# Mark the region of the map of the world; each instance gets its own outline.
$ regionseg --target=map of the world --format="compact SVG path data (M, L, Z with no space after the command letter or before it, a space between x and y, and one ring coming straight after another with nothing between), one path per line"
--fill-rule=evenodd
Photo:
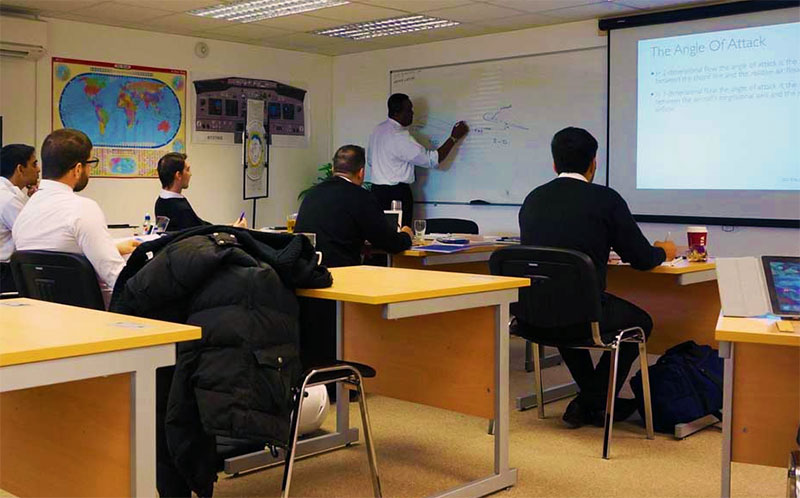
M103 63L54 59L53 72L54 94L54 129L63 127L79 129L88 135L94 145L94 153L101 161L92 172L92 176L127 177L157 176L156 167L158 159L167 152L185 150L185 71L161 70Z

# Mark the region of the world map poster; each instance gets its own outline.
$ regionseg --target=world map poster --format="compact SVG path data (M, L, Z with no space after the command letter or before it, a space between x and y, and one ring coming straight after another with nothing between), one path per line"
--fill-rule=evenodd
M186 152L186 71L59 58L52 58L52 129L71 128L80 130L88 135L94 146L93 155L100 160L89 173L92 177L132 178L157 177L157 162L166 152Z

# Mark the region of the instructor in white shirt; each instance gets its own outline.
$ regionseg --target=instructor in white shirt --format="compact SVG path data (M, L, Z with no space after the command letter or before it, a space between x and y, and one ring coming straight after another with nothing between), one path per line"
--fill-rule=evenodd
M99 161L92 157L92 142L82 131L71 129L61 129L53 132L45 139L41 149L42 169L42 179L39 190L29 201L18 216L12 231L13 238L17 250L43 250L82 254L91 262L106 297L110 295L118 276L125 264L123 256L133 251L138 242L131 240L115 244L108 230L104 213L95 201L75 194L85 188L89 180L89 171L92 164Z
M390 96L388 100L388 119L377 126L370 136L367 159L373 193L383 210L390 209L392 200L401 200L403 212L402 226L411 226L413 213L413 198L410 185L415 179L414 167L436 168L448 155L457 141L467 134L469 127L461 120L452 129L451 134L437 150L428 150L416 141L406 129L413 123L413 106L408 95L397 93Z
M34 147L22 144L10 144L3 147L0 153L0 292L4 293L16 291L9 264L10 258L15 249L12 237L12 229L16 219L30 196L35 192L38 186L40 171Z

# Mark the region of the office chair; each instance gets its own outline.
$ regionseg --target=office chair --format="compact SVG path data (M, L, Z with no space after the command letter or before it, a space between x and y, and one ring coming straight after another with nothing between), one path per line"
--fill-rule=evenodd
M224 467L220 469L233 474L270 464L268 453L275 459L284 451L284 473L282 483L282 497L287 498L289 494L294 466L299 435L299 426L303 409L302 400L307 396L306 391L310 387L341 382L351 385L357 389L366 449L370 468L374 497L382 496L374 446L362 379L375 377L376 373L372 367L359 363L343 361L337 361L327 365L310 368L302 374L299 382L292 390L292 411L290 422L289 439L285 446L276 447L253 441L217 437L217 454L223 461Z
M603 459L609 458L617 379L618 349L622 342L638 343L642 376L647 439L654 439L645 332L639 327L610 331L600 330L601 300L594 264L588 256L580 252L566 249L532 246L503 247L494 252L490 259L490 270L493 275L498 275L531 278L531 285L527 288L520 288L520 301L512 305L511 313L519 320L514 334L533 342L534 384L538 400L543 400L543 392L539 351L540 345L601 350L610 352L609 380L604 427ZM585 324L585 335L579 337L551 338L544 339L537 334L537 328L579 328ZM544 402L537 404L539 418L544 418Z
M99 310L106 310L94 268L85 256L72 253L34 250L28 251L17 251L13 253L10 260L13 277L20 296L41 300Z
M474 234L479 234L479 228L476 222L471 220L450 218L432 218L427 219L426 230L427 233L451 233Z
M330 366L313 367L304 373L300 385L293 390L293 408L290 429L290 437L286 451L284 474L282 484L282 497L288 498L299 433L299 424L302 407L302 402L306 389L313 386L342 382L353 386L357 389L367 454L372 478L373 495L378 498L382 495L375 453L363 384L363 378L375 377L376 373L373 368L366 365L353 362L338 361Z

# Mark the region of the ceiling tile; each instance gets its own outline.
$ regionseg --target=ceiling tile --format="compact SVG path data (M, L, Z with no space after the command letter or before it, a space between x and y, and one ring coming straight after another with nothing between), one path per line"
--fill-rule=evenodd
M313 11L313 16L322 18L342 21L342 24L346 24L395 17L405 14L405 12L362 4L351 3L344 5L321 9Z
M298 47L310 47L323 46L329 44L335 44L345 42L347 42L347 40L338 39L306 33L288 33L290 34L275 37L271 37L260 40L262 43L269 44L274 42L285 46Z
M415 13L432 10L448 8L466 5L473 3L473 0L356 0L357 3L370 5L379 7L390 8Z
M639 9L660 9L675 8L689 4L710 3L709 0L612 0L616 3L625 5Z
M592 3L596 3L605 0L486 0L487 3L506 7L528 12L537 12L562 8L573 7Z
M277 29L250 23L244 24L239 23L206 31L203 33L213 37L216 35L240 39L253 40L257 40L289 34L289 31Z
M55 12L65 12L84 8L101 3L99 0L1 0L2 7L17 7L28 10Z
M140 23L147 20L166 16L172 12L163 10L143 7L112 2L105 2L87 8L71 11L72 14L83 15L96 19L114 21L121 21L133 23Z
M494 5L484 4L472 4L467 6L436 10L426 11L425 14L445 19L463 22L474 22L491 19L508 17L516 15L520 15L520 11Z
M217 19L205 18L187 14L174 14L158 18L147 23L160 31L173 29L177 32L181 33L197 31L206 31L233 24L231 22Z
M607 17L628 13L637 12L634 8L620 4L608 2L601 2L575 7L558 9L542 12L541 14L554 17L566 21L573 21Z
M556 18L538 14L532 13L530 14L523 14L515 16L498 19L494 19L477 22L478 25L510 31L563 22Z
M344 24L340 21L299 14L294 15L284 16L254 22L253 24L259 25L292 31L310 31L318 29L324 29Z
M139 6L147 8L152 8L174 12L187 12L187 11L221 4L221 0L115 0L116 3L120 3Z

